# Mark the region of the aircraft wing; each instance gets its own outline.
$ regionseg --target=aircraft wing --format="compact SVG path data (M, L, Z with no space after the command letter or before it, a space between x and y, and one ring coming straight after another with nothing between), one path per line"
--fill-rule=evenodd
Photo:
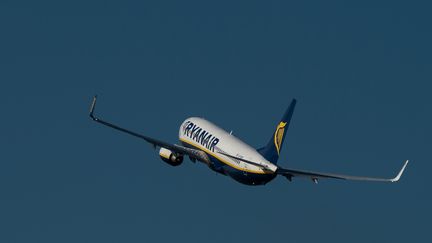
M294 177L304 177L312 179L316 184L318 179L326 178L337 179L349 180L366 181L390 182L397 182L400 178L404 171L409 161L407 159L398 174L393 178L379 178L369 177L355 176L338 174L326 173L307 171L291 169L278 168L276 172L277 174L282 175L286 177L290 180Z
M227 154L228 153L219 152L219 153L232 158L260 167L263 169L274 172L279 175L284 176L291 181L293 177L298 177L309 178L316 183L318 182L318 179L338 179L349 180L366 181L389 182L397 182L400 178L404 171L409 161L407 160L397 175L393 178L381 178L367 177L347 175L328 173L307 171L301 170L291 169L287 169L279 167L275 170L267 165L248 160Z
M97 97L98 96L94 96L89 115L93 120L104 125L131 135L142 139L153 145L155 147L162 147L170 150L174 152L186 155L199 160L204 160L208 159L207 155L203 151L195 149L188 148L180 145L168 143L160 140L145 136L129 130L125 129L96 117L95 118L94 113Z

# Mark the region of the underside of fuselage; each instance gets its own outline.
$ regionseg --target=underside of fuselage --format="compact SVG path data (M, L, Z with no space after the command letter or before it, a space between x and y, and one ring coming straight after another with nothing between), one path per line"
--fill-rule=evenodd
M234 168L227 165L225 165L224 168L225 173L236 181L246 185L265 185L276 177L276 173L268 174L259 174L242 171Z
M210 158L211 164L209 164L209 168L216 172L230 177L236 181L246 185L265 185L276 177L276 173L262 174L258 174L240 170L232 167L224 163L215 157L210 154L206 152L207 156ZM185 142L181 142L183 146L195 149L197 148Z

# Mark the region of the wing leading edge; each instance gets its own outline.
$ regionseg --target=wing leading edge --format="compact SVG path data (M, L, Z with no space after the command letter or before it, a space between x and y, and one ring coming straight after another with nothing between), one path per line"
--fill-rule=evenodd
M381 178L369 177L355 176L338 174L326 173L307 171L300 170L279 168L276 172L277 174L282 175L286 177L290 180L294 177L306 177L312 179L316 184L318 179L326 178L337 179L350 180L365 181L388 182L398 182L401 177L409 161L410 160L406 160L404 164L398 174L393 178Z

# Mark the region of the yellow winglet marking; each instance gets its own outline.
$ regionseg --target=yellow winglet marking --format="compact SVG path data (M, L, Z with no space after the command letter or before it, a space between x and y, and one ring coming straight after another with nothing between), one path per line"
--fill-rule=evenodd
M276 129L274 136L274 142L278 155L280 154L280 149L282 141L284 134L285 127L287 123L285 122L280 122Z

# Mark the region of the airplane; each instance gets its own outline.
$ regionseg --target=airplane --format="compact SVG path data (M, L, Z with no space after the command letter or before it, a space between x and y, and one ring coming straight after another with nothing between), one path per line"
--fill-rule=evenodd
M230 177L236 181L246 185L264 185L271 181L279 175L285 177L290 181L294 178L307 178L312 180L315 184L318 183L318 179L332 179L385 182L397 182L401 177L409 161L406 160L399 172L394 178L379 178L326 173L284 168L277 164L287 130L289 126L296 104L296 99L293 99L270 138L269 142L263 147L256 149L250 146L236 137L204 118L194 117L187 118L181 125L179 131L179 140L181 144L175 144L166 142L131 131L108 122L96 117L94 113L97 99L95 95L91 104L89 115L93 121L142 139L153 145L154 149L159 148L159 155L162 160L172 166L179 166L183 161L185 156L189 157L192 162L198 161L204 163L212 170L216 172Z

